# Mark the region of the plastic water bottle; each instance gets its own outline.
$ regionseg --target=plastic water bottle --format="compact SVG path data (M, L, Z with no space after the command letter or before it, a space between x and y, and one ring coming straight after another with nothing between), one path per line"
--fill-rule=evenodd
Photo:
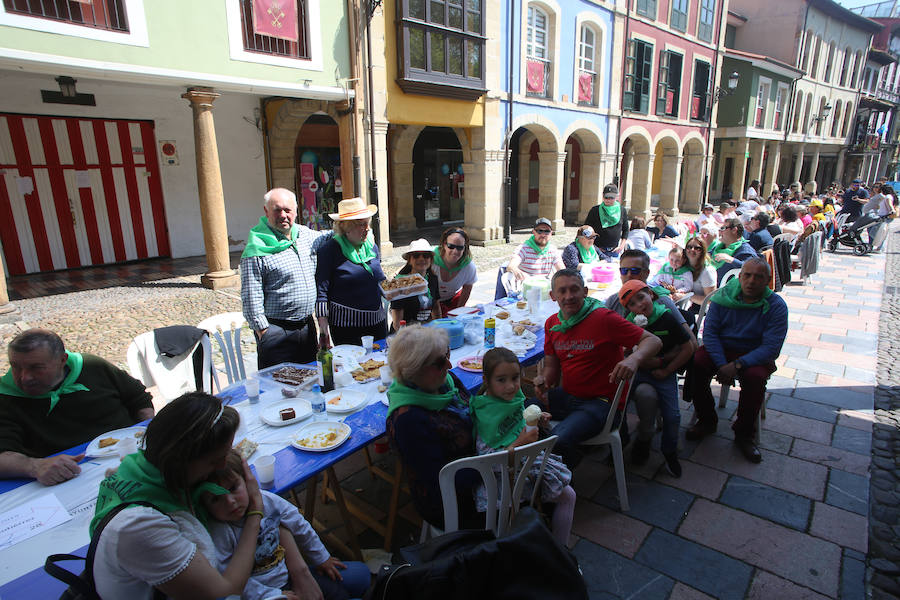
M489 318L484 321L484 349L490 349L494 348L495 344L495 319Z
M319 385L314 385L312 389L311 408L313 413L313 417L315 421L323 420L326 407L326 401Z

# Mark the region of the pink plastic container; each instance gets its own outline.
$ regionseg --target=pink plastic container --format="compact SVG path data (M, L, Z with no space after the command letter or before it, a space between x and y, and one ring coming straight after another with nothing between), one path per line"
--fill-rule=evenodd
M592 268L591 271L592 278L594 282L603 283L610 283L614 281L616 272L614 267L609 264L602 264Z

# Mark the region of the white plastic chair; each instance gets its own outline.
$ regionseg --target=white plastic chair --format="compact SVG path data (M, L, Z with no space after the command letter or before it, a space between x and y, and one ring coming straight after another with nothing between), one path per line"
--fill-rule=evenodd
M126 359L131 375L149 387L155 385L165 400L169 401L188 391L198 391L193 368L193 355L199 345L202 349L202 391L212 393L210 376L211 366L211 345L208 336L204 336L188 351L176 357L168 357L161 355L155 342L154 332L150 331L136 336L129 345L126 354Z
M512 507L518 508L521 504L526 483L531 476L531 469L541 452L550 453L557 440L557 436L552 436L545 439L515 448L513 462L516 469L511 487L509 473L509 451L503 450L485 455L461 458L445 465L439 473L439 481L442 497L445 528L441 530L427 522L423 522L422 541L426 539L429 533L435 535L458 530L459 526L457 499L455 482L457 471L468 469L474 469L480 474L487 492L487 508L485 529L489 529L499 536L504 534L510 524L513 512ZM533 505L537 497L546 464L542 462L534 482L532 493L528 501L529 505ZM499 496L495 469L499 469L500 489Z
M241 330L248 325L241 312L230 312L212 316L198 323L197 327L208 331L211 337L217 341L219 349L223 358L228 385L240 380L246 379L248 370L241 350ZM216 368L213 380L217 391L221 391L222 387L219 381L219 373ZM249 373L255 372L255 360L250 365Z
M624 458L619 426L613 427L619 404L627 385L628 390L632 389L633 377L628 381L623 380L619 382L614 398L610 403L609 411L602 431L598 434L582 443L582 445L609 445L613 459L621 511L626 512L630 510L627 494L624 466ZM622 418L625 418L627 403L622 409Z

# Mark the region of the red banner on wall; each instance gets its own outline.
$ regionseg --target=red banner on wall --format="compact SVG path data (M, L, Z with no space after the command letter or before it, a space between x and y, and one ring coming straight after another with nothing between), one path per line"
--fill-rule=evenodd
M590 73L582 73L579 75L578 96L578 102L593 104L594 80L594 75Z
M542 61L532 60L527 60L527 72L526 77L527 91L534 93L544 93L545 89L545 66Z
M297 0L253 0L252 6L253 28L255 34L273 37L295 42L299 41L298 24L298 13Z

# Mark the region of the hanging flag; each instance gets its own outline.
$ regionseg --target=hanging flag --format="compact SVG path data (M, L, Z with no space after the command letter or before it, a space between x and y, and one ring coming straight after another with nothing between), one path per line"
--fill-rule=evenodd
M528 92L543 94L545 91L545 83L544 79L545 69L543 61L533 60L527 60L527 73L526 77L527 89Z
M594 79L594 75L590 73L580 73L579 77L578 96L578 101L582 103L593 104Z
M253 30L255 34L273 37L295 42L299 41L298 24L298 11L297 0L253 0L252 5Z

